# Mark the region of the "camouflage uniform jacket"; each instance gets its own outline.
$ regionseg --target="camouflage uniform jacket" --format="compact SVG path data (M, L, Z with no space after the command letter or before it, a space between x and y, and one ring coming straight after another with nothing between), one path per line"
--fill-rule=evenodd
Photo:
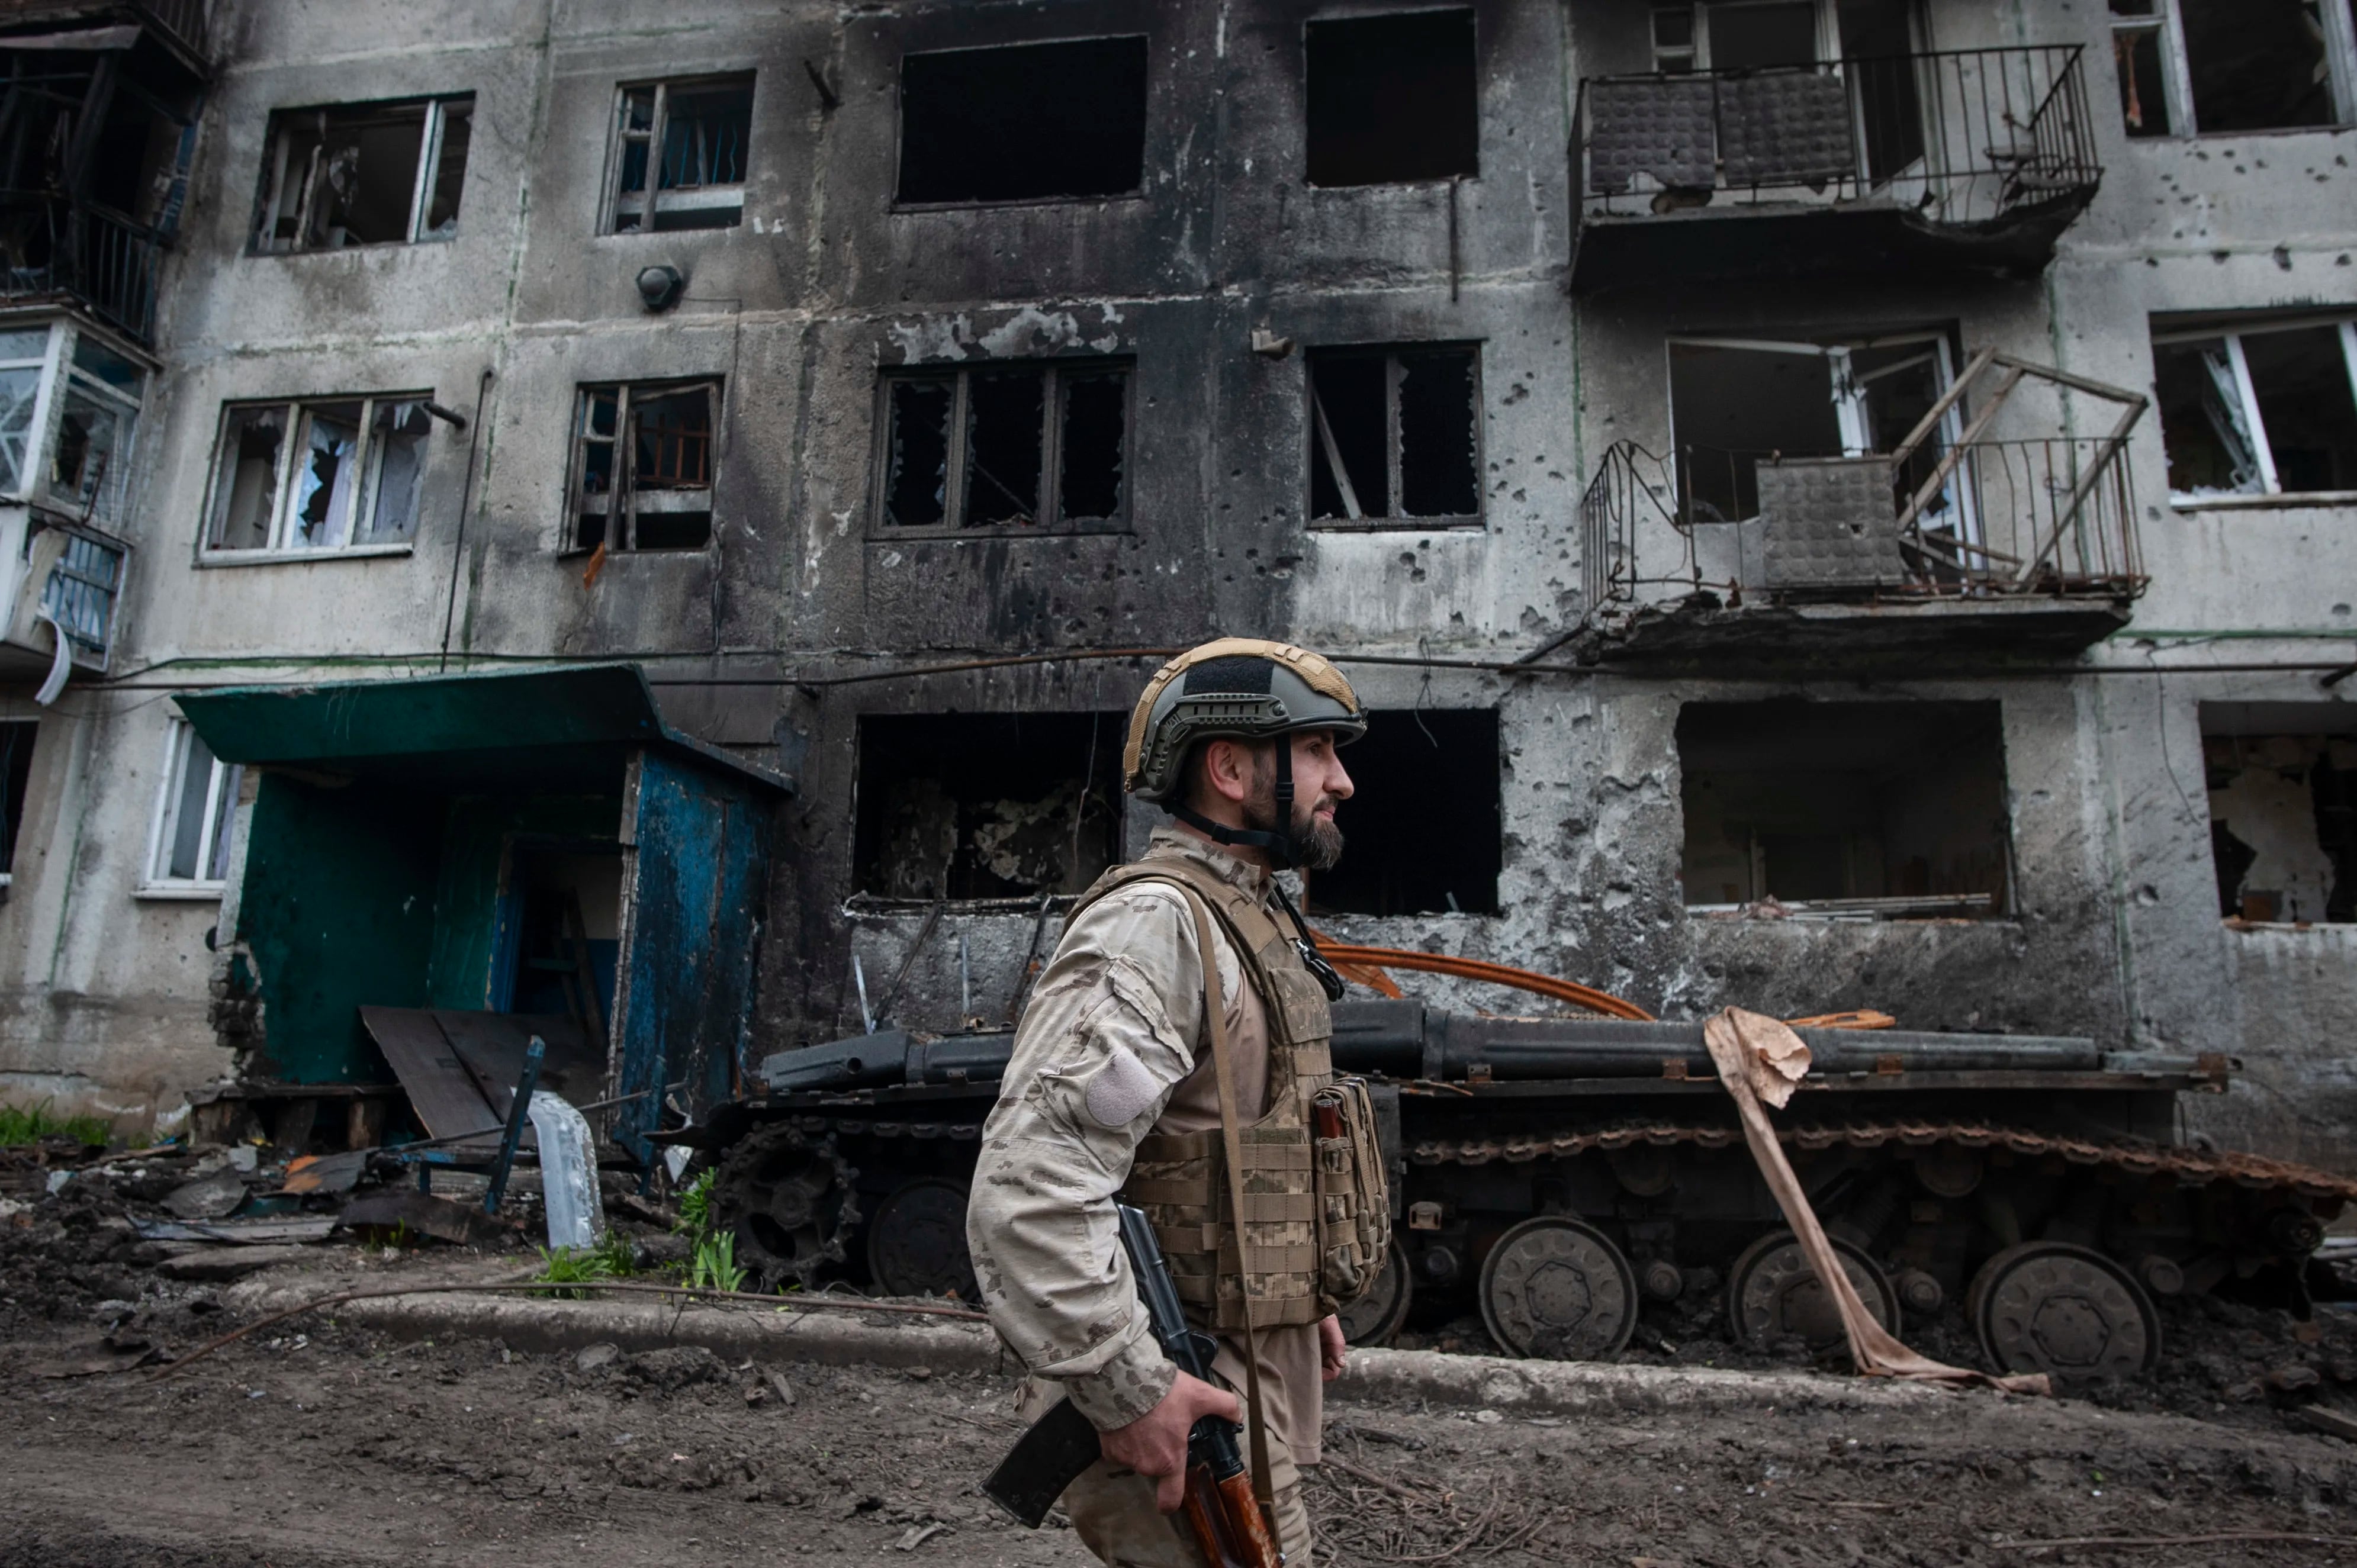
M1155 1342L1116 1230L1113 1198L1129 1176L1138 1143L1150 1133L1196 1132L1218 1126L1218 1100L1203 1028L1203 987L1197 936L1186 897L1168 883L1148 882L1115 888L1080 912L1067 929L1023 1016L998 1102L985 1123L968 1210L968 1237L985 1305L996 1330L1036 1378L1054 1382L1101 1431L1125 1425L1149 1412L1169 1389L1176 1370ZM1243 1115L1266 1102L1267 1015L1226 935L1214 927L1218 970ZM1308 1388L1283 1390L1270 1403L1273 1423L1291 1428L1289 1404L1318 1399L1315 1325L1262 1331L1263 1376L1307 1368ZM1266 904L1269 874L1203 841L1167 828L1155 832L1146 860L1172 855L1194 860ZM1307 1438L1314 1448L1318 1425L1311 1412Z

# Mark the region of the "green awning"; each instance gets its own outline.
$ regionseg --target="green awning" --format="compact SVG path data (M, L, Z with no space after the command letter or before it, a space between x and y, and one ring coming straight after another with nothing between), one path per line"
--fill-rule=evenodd
M662 720L642 670L633 663L611 663L522 671L314 684L233 687L181 695L178 705L214 756L228 763L302 768L322 773L400 779L447 789L527 788L576 793L616 793L630 750L650 746L686 756L783 793L793 788L784 778L673 730Z

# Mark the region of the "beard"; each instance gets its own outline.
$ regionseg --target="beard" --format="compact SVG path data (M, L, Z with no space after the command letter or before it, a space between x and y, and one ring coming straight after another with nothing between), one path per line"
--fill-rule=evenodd
M1290 833L1295 865L1305 871L1321 872L1331 869L1340 861L1345 841L1340 829L1332 822L1319 819L1316 813L1318 805L1339 806L1339 799L1327 795L1313 802L1296 802ZM1272 779L1264 790L1256 790L1245 810L1246 826L1260 832L1277 832L1277 816Z

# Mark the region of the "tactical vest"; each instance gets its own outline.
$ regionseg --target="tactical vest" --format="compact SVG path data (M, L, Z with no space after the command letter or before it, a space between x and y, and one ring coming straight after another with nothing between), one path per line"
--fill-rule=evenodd
M1150 1133L1140 1142L1122 1197L1148 1215L1183 1302L1208 1328L1231 1331L1315 1322L1361 1295L1380 1269L1388 1244L1389 1206L1364 1087L1356 1079L1335 1082L1329 1051L1332 1028L1328 999L1276 918L1234 885L1189 858L1157 854L1106 872L1082 897L1080 908L1119 887L1146 880L1177 884L1193 895L1241 956L1244 976L1265 1005L1268 1023L1267 1108L1258 1119L1240 1118L1242 1221L1231 1202L1222 1129L1183 1134ZM1208 1019L1199 1063L1210 1050Z

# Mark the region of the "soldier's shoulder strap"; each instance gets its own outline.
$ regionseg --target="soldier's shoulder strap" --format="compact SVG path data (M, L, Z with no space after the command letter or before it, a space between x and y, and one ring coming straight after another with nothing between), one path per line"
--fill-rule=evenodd
M1265 972L1263 956L1274 940L1282 948L1284 932L1274 918L1232 885L1211 871L1182 856L1158 854L1107 869L1082 896L1066 917L1066 929L1091 905L1119 888L1147 881L1178 886L1209 910L1236 949L1249 981L1266 1006L1276 1006L1273 984Z

